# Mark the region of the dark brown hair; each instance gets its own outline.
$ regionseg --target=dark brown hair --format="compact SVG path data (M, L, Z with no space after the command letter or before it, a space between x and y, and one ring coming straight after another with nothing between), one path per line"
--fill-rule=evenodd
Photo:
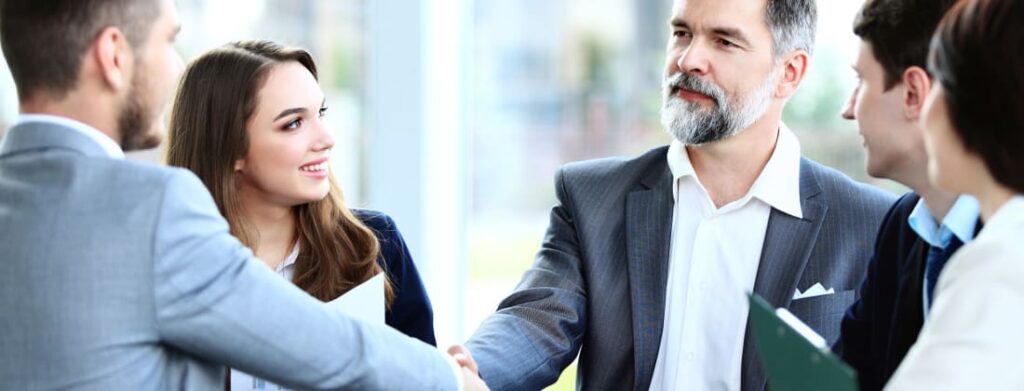
M996 181L1018 193L1024 193L1024 94L1024 79L1021 75L1024 65L1024 1L1012 0L965 0L957 4L943 19L931 42L929 68L943 88L950 118L956 133L968 150L979 155Z
M133 49L139 49L147 39L160 12L160 6L157 0L0 0L0 43L21 100L27 100L37 93L44 92L59 98L65 96L77 82L83 56L101 31L109 26L120 29Z
M246 219L239 193L240 177L233 168L236 161L247 154L249 143L246 123L256 109L258 92L272 68L282 63L297 62L306 68L316 79L317 70L310 54L303 49L289 48L267 41L250 41L232 43L204 54L189 65L183 76L172 111L170 120L168 164L192 170L209 189L222 214L226 217L232 233L243 243L251 247L258 245L258 235ZM295 265L294 283L313 296L323 301L332 300L383 270L377 261L381 247L374 233L345 207L342 193L330 176L330 189L325 199L295 206L300 252ZM386 282L386 300L390 305L395 294L390 282Z
M865 42L871 45L872 53L884 71L884 87L887 92L899 83L905 70L912 66L916 66L925 69L931 37L943 15L957 1L953 0L868 0L855 18L853 32Z

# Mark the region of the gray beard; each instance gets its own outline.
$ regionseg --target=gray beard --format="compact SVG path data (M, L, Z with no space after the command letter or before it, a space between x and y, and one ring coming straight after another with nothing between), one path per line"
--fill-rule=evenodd
M745 96L735 100L729 99L721 88L702 79L683 73L679 73L667 78L663 84L663 105L661 111L661 121L667 132L685 145L701 145L718 141L737 135L765 114L768 108L772 91L774 87L773 78L770 74L759 87ZM714 107L706 108L699 104L678 98L674 93L681 87L692 90L711 97L715 102Z

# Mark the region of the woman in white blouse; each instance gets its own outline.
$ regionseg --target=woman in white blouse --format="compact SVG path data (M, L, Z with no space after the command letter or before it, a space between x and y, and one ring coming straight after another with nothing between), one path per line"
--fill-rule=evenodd
M979 201L985 226L975 241L965 246L952 257L940 277L931 314L917 341L886 388L893 390L1024 390L1024 368L1020 362L1024 350L1024 184L1024 18L1024 0L962 0L947 14L933 37L928 67L938 83L926 100L924 121L926 145L930 156L929 172L933 182L947 190L974 195Z

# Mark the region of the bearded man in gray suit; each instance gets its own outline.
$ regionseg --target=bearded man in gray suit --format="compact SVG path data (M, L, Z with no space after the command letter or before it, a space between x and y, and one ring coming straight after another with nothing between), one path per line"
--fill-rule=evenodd
M287 386L305 389L389 389L424 390L485 389L480 381L436 349L381 325L364 324L335 312L269 270L235 239L203 184L189 171L123 160L123 151L157 146L161 133L156 118L170 96L183 66L172 44L180 26L173 0L5 0L0 3L0 42L17 86L22 116L0 144L0 319L0 390L223 390L227 365Z
M632 159L606 159L569 164L555 175L558 204L552 209L549 228L534 264L511 295L482 324L466 345L483 379L494 389L538 389L553 382L579 354L578 387L582 389L637 390L763 390L765 379L747 328L747 291L760 294L776 307L786 307L831 342L837 338L841 319L865 273L875 232L893 197L802 157L798 140L780 121L784 106L803 80L813 47L816 13L814 0L676 0L667 45L662 122L675 141Z

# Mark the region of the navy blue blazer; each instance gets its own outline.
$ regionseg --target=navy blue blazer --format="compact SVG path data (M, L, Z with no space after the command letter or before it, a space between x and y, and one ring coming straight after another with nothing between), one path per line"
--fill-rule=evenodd
M860 288L861 296L849 309L842 320L840 337L833 346L833 351L857 371L861 390L881 390L890 379L917 338L924 322L923 307L923 294L924 272L929 246L909 225L908 219L921 197L912 192L904 195L890 208L879 230L875 245L875 250L869 265L867 275ZM983 226L980 219L975 228L975 237Z
M353 213L368 227L374 232L380 244L380 254L378 262L387 274L396 293L395 299L385 317L386 324L408 336L418 339L428 344L437 346L433 326L433 314L431 304L411 255L394 221L387 215L377 211L352 209Z
M881 390L893 374L917 338L924 321L922 290L924 266L928 250L927 244L910 227L908 219L919 199L916 193L908 193L903 196L890 208L878 232L873 256L869 263L867 275L860 288L860 297L849 309L842 320L840 336L832 349L857 372L861 390Z

